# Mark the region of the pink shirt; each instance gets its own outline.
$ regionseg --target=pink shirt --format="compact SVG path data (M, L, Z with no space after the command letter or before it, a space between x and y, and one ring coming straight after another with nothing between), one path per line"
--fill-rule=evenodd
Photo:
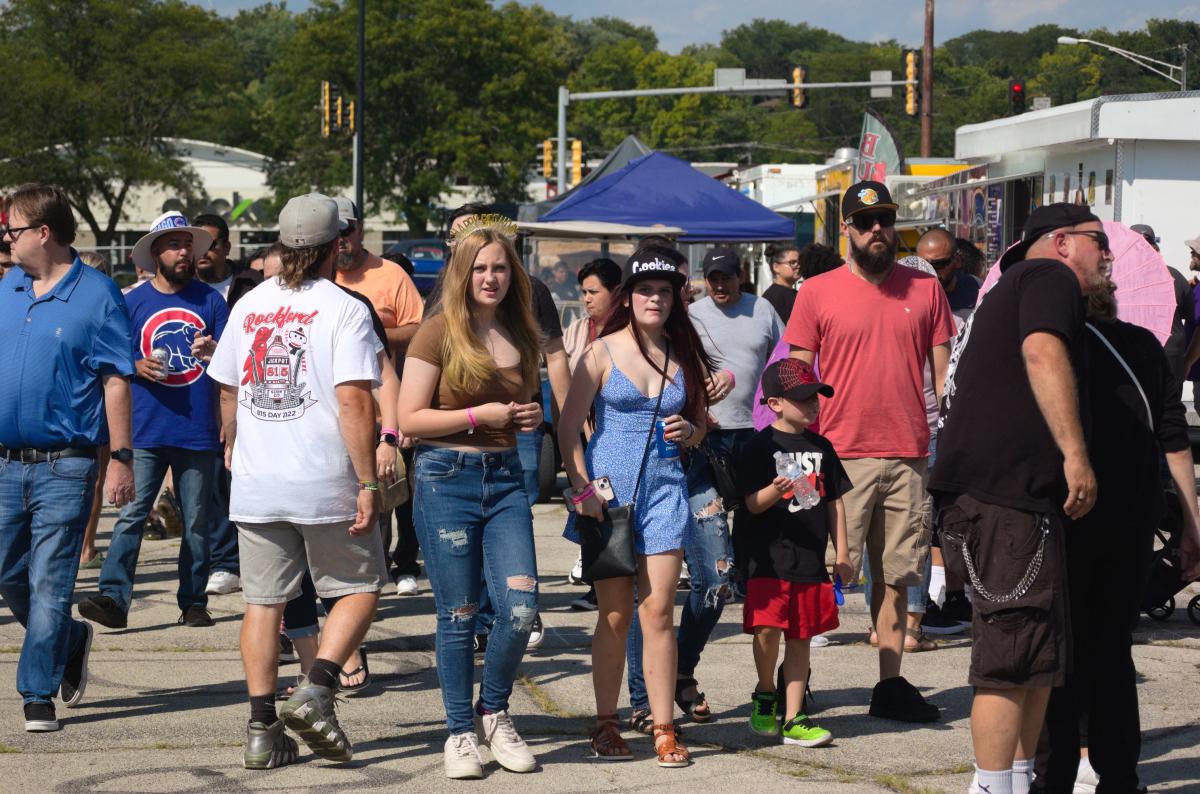
M928 456L929 434L923 392L923 373L930 348L948 342L954 334L953 316L938 279L897 264L883 284L875 285L854 274L848 265L806 280L800 288L783 338L789 345L818 353L821 380L834 388L835 397L822 401L820 424L823 432L842 458L922 458Z

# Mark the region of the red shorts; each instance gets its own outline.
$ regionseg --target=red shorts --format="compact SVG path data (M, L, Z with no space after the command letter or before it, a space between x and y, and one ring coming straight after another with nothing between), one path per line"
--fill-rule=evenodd
M786 640L808 639L836 628L840 625L832 584L828 583L800 583L768 578L752 578L748 580L743 612L743 632L753 634L756 627L770 627L782 629Z

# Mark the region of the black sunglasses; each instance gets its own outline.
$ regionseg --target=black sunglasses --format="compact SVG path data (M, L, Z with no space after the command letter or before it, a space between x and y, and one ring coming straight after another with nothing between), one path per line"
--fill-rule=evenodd
M884 211L880 212L864 212L853 215L849 220L856 230L863 232L869 231L877 224L882 228L890 228L894 226L896 221L896 214L892 211Z
M12 237L15 242L16 238L16 233L22 232L22 231L40 228L41 224L37 225L30 225L22 227L12 227L6 226L0 227L0 240L4 237Z
M948 266L954 262L954 256L952 255L944 258L927 260L932 267L939 270Z
M347 224L346 228L339 231L339 237L346 238L353 234L357 226L356 221L347 221Z
M1062 231L1063 234L1083 235L1092 238L1102 252L1110 252L1110 244L1109 239L1106 233L1102 231L1090 230L1085 230L1081 231ZM1051 232L1051 236L1057 232Z

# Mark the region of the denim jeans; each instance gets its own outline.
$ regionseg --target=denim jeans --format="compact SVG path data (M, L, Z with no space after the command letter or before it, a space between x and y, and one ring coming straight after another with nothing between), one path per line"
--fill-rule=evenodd
M71 618L74 588L85 527L89 519L96 480L96 460L84 458L66 458L47 463L28 464L0 459L0 594L16 619L26 629L15 682L24 702L50 702L59 690L66 661L85 636L84 624Z
M192 605L207 607L206 587L210 564L209 507L213 499L215 468L212 460L220 453L168 447L135 449L133 463L136 492L134 500L122 509L114 526L112 539L99 578L100 594L113 598L122 609L128 612L132 599L133 581L146 521L155 503L168 467L173 471L175 490L182 511L183 533L178 560L179 582L176 601L182 612Z
M453 735L474 730L473 687L473 640L485 571L487 588L496 613L484 659L479 705L490 712L505 710L537 611L537 570L530 511L517 451L475 453L421 446L416 453L414 521L435 599L437 665L449 730Z
M540 496L539 481L539 466L542 446L545 433L543 425L539 425L535 431L517 433L517 448L523 472L524 487L530 507L536 503Z
M677 631L678 676L693 676L705 646L720 618L729 593L729 584L733 566L733 546L726 512L720 511L712 515L702 515L718 495L711 466L703 452L697 451L689 456L686 475L689 495L689 508L695 518L694 530L684 551L689 574L690 591L685 602ZM627 641L628 682L631 704L635 710L649 708L642 670L642 640L639 617L635 611ZM749 429L713 430L707 436L713 451L731 460L755 431Z
M223 455L218 453L215 457L215 471L212 488L214 497L210 503L210 571L223 571L238 575L240 571L237 528L229 519L228 513L231 485L231 472L225 467Z

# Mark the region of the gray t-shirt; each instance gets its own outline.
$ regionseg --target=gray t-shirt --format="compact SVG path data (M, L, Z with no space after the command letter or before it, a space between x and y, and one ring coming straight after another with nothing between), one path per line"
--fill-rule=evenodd
M709 296L689 306L689 315L705 349L713 360L717 370L728 369L735 375L735 387L729 396L710 409L722 429L753 428L753 402L756 385L770 355L783 333L784 327L777 313L768 301L749 293L743 293L739 301L728 309L719 307Z

